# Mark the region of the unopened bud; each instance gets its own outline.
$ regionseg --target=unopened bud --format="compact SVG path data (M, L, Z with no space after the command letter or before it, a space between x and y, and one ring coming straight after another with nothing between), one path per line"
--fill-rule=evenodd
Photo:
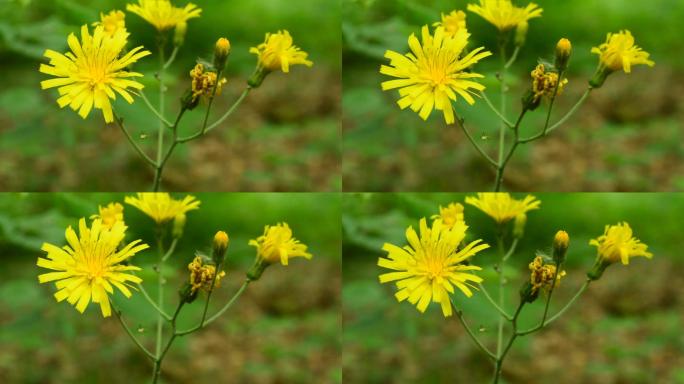
M185 223L186 225L186 215L183 213L179 213L181 214L176 215L173 222L172 236L175 239L181 238L183 234Z
M516 216L514 222L513 234L514 238L519 239L523 237L527 218L525 213L521 213Z
M229 238L227 233L223 231L218 231L215 236L213 242L213 246L212 259L215 264L218 265L222 264L225 257L226 252L229 241Z
M181 105L182 108L191 111L196 108L199 103L200 99L199 97L194 97L193 93L191 89L189 89L184 93L180 99Z
M555 65L556 69L560 72L564 72L567 68L568 64L572 51L572 46L571 41L565 38L561 38L557 44L556 49Z
M525 44L526 38L528 31L529 25L527 21L522 21L524 22L519 23L516 28L515 39L515 44L517 47L521 47Z
M174 38L173 40L174 46L179 47L183 45L184 43L185 37L187 30L187 24L185 21L181 21L176 25L174 33Z
M255 281L259 279L265 270L271 263L266 262L262 257L257 256L257 257L252 267L248 271L246 275L249 281Z
M198 293L197 289L193 291L192 287L189 283L185 283L179 290L179 295L181 302L188 303L192 303L197 297Z
M218 39L215 46L214 57L214 66L217 71L222 71L225 67L227 59L229 55L231 46L229 40L223 37Z
M521 287L519 292L520 294L520 298L521 302L530 303L534 302L538 298L539 290L534 290L532 284L528 279Z
M565 261L566 255L569 245L569 236L566 232L561 230L557 232L554 238L553 245L553 259L556 265L560 265Z
M530 89L524 95L521 100L523 109L530 111L533 111L538 108L541 102L541 97L536 97L534 91Z

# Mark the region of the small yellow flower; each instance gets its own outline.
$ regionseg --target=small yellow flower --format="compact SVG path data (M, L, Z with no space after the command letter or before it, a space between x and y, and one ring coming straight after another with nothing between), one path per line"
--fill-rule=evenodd
M534 102L539 101L542 97L553 98L556 86L558 86L557 94L561 94L565 86L568 82L567 78L562 79L559 85L558 80L558 73L554 72L546 72L544 64L538 64L536 68L530 73L533 80L532 86L532 90L534 94Z
M117 10L113 10L106 14L100 13L100 21L93 23L93 26L103 26L105 34L109 36L113 36L116 31L120 29L126 31L125 26L125 14L121 11Z
M175 27L180 23L187 22L188 19L200 17L202 10L192 3L188 3L184 8L180 8L173 6L169 0L138 0L138 4L127 4L126 9L130 12L137 14L155 27L159 31L164 31Z
M530 281L532 288L532 294L536 294L539 290L543 290L548 293L552 285L554 276L556 273L556 265L552 264L544 264L542 256L536 256L533 262L528 265L531 272ZM561 279L566 275L566 271L559 271L557 276L555 285L557 286Z
M463 215L464 208L462 204L458 203L451 203L445 208L439 206L440 213L437 215L433 215L430 219L441 219L444 225L449 229L453 227L458 223L464 223L464 213Z
M208 292L212 289L212 284L215 274L216 276L216 281L214 284L214 288L220 287L220 280L226 275L225 271L221 271L216 275L216 269L215 265L207 264L203 264L203 260L200 256L196 256L192 262L188 264L188 269L190 272L190 277L189 281L191 288L191 295L200 290Z
M129 103L133 103L133 99L127 88L133 88L139 90L144 88L143 84L126 78L133 77L143 77L140 73L126 71L125 69L143 57L152 54L140 46L119 57L127 43L128 33L123 29L117 29L111 37L106 34L103 26L97 26L92 37L89 32L88 26L84 25L81 29L81 43L73 33L69 35L67 42L72 52L62 54L52 50L46 50L44 55L50 59L49 65L41 64L39 71L57 78L41 81L41 89L57 87L61 96L56 101L61 108L68 106L78 113L84 119L88 116L93 107L102 110L105 122L113 122L113 113L109 98L116 99L116 91Z
M182 200L175 200L167 193L157 193L150 192L146 193L137 193L136 197L125 196L125 203L134 206L160 224L172 220L178 216L192 210L199 209L200 201L193 196L187 196Z
M248 244L257 248L257 258L263 260L269 264L280 262L282 265L287 266L290 258L299 257L303 257L310 260L313 256L307 252L307 247L294 237L292 231L287 223L279 223L273 226L265 225L264 234L254 239L250 240Z
M192 81L192 98L194 103L200 97L205 101L212 97L214 87L216 86L216 96L221 94L223 85L227 83L227 79L223 78L216 84L217 74L211 71L205 72L204 66L198 63L190 72L190 74Z
M494 219L498 223L505 223L515 218L519 215L535 209L539 208L541 202L531 195L526 196L523 200L517 200L507 193L502 193L491 192L487 193L478 193L476 197L466 197L465 202L479 209Z
M422 44L413 33L407 41L412 52L404 55L388 50L384 56L390 60L390 66L382 65L379 73L399 79L382 82L382 87L384 91L398 88L401 99L397 102L401 109L410 108L425 121L434 109L442 111L447 124L453 124L455 120L451 101L456 101L458 95L471 105L475 102L471 94L486 88L481 84L468 79L483 78L483 75L467 71L467 69L482 59L491 55L491 52L484 51L484 47L479 47L462 56L470 35L465 29L459 29L454 36L447 36L443 27L436 27L433 38L427 25L422 30Z
M624 222L615 225L609 225L605 226L604 234L595 239L590 240L589 244L598 247L598 258L608 263L614 263L620 261L625 265L629 264L629 259L633 257L642 256L651 259L654 255L647 251L648 246L633 236L633 232L628 223Z
M304 65L312 68L313 62L307 59L308 53L293 44L293 39L287 29L276 33L267 33L264 42L255 47L250 48L250 53L258 55L259 66L269 71L281 70L285 73L289 73L290 66L295 65Z
M466 14L462 11L454 11L446 15L442 13L441 16L441 21L433 23L433 27L443 27L446 36L455 36L458 30L462 29L467 30L466 25Z
M398 291L395 296L399 302L407 300L421 312L425 312L430 302L440 303L444 317L452 316L452 307L449 295L454 293L454 285L468 297L472 296L471 288L475 288L471 282L481 283L483 278L467 272L483 269L477 266L464 264L465 261L479 252L490 247L479 239L469 243L459 250L459 245L465 237L467 226L461 221L450 228L444 225L441 219L435 219L431 228L427 226L426 218L421 218L420 223L420 237L411 226L406 230L406 236L409 246L400 247L386 242L382 249L388 253L386 258L379 258L378 266L394 271L379 275L380 284L395 281Z
M124 222L124 217L123 213L124 207L119 203L110 203L104 207L98 205L99 214L92 215L90 218L93 219L100 219L102 222L102 226L107 229L111 229L117 222Z
M617 33L608 33L606 42L596 47L592 48L591 52L600 55L600 66L612 71L624 70L625 73L631 73L631 69L632 65L646 65L653 67L655 63L649 59L649 54L634 44L635 40L630 31L624 30Z
M479 5L475 4L468 4L467 9L470 11L479 15L502 31L506 31L516 27L521 23L526 22L532 18L541 17L543 9L539 8L537 4L531 3L524 8L517 7L512 4L511 0L479 0Z
M65 299L83 314L90 302L99 303L103 317L111 316L111 308L108 294L114 294L113 286L117 288L127 297L131 297L130 283L141 283L141 278L125 272L141 270L139 267L120 264L149 246L136 240L120 248L118 247L124 238L127 227L121 221L117 222L110 228L105 227L100 219L94 220L91 227L87 226L85 218L79 220L79 235L69 226L65 234L68 245L60 247L45 242L41 249L47 253L47 258L38 258L37 266L55 271L39 275L39 283L54 282L58 290L54 296L59 303Z

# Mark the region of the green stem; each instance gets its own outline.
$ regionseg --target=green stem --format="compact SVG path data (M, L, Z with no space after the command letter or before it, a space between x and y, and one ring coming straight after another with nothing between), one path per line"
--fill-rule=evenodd
M173 50L171 55L168 60L164 63L163 68L165 70L169 68L174 61L179 50L179 46L175 46Z
M142 89L138 93L138 94L143 100L147 106L155 115L155 116L167 126L172 128L172 124L162 116L156 108L154 108L149 100L146 96Z
M158 289L158 299L157 301L159 308L163 310L163 264L163 258L164 254L162 237L160 228L158 229L157 238L157 244L159 256L158 257L157 271ZM155 346L155 356L158 358L161 352L162 337L163 323L163 318L161 312L157 317L156 343Z
M520 313L525 303L524 301L521 301L511 321L512 325L513 331L505 347L502 352L498 354L495 363L494 375L492 383L497 384L499 381L504 360L508 352L509 351L518 335L517 330L517 321Z
M120 128L127 138L129 142L142 158L149 164L154 167L156 167L155 161L150 158L134 140L133 138L125 127L123 123L123 119L121 118L114 112L114 117L117 124Z
M503 240L503 230L500 225L498 232L497 238L497 242L499 249L501 257L497 271L499 279L498 300L498 305L500 308L504 308L504 285L505 279L504 275L505 255ZM503 327L505 318L503 316L499 316L497 335L497 356L501 355L501 351L503 340Z
M218 86L220 82L222 72L222 68L221 70L217 71L216 81L214 87L213 87L211 96L209 100L204 119L201 132L201 135L204 135L206 130L207 125L211 109L217 90Z
M527 112L527 108L523 108L513 128L514 132L515 139L505 158L502 163L499 164L497 171L497 180L496 185L500 188L502 182L505 169L508 163L512 157L519 144L519 129L523 119Z
M574 303L584 292L588 287L592 280L587 279L570 301L555 315L550 318L541 324L532 328L522 331L518 332L518 335L521 336L529 334L534 332L548 325L559 318L566 311L571 307Z
M487 96L485 92L481 91L480 93L481 97L485 100L486 103L493 112L509 127L513 128L513 123L512 123L495 107L491 101Z
M486 160L494 167L498 167L497 161L495 161L488 155L484 151L478 144L471 135L465 126L464 121L458 118L456 120L459 126L465 134L471 143L475 148L483 157Z
M231 307L234 302L241 296L246 289L250 282L250 280L246 280L240 288L222 309L205 321L204 321L202 326L196 326L192 328L182 331L176 332L176 335L181 336L194 332L216 320L218 318Z
M542 131L542 136L545 136L547 133L548 126L550 122L551 115L556 98L557 97L559 88L563 78L564 71L559 71L557 80L552 97L551 98L548 110L544 127Z
M174 253L176 246L178 242L178 238L174 238L169 248L162 258L162 262L164 262Z
M480 284L479 282L478 287L483 293L487 299L497 310L501 315L505 317L505 319L509 321L513 318L502 308L498 306L498 305L492 298L488 292L485 288L481 283Z
M159 112L160 116L164 117L164 97L165 93L164 84L165 67L164 38L160 38L159 49L160 64L159 77ZM164 142L164 123L160 120L158 131L157 154L156 163L157 165L161 164L163 154ZM155 177L153 187L153 191L157 192L160 188L161 176L161 170L158 166L155 170Z
M164 317L167 321L171 321L171 316L170 316L163 311L154 300L150 297L148 293L142 284L138 283L137 286L139 288L143 295L146 299L153 307L156 311Z
M500 37L500 53L502 61L502 67L500 73L501 90L500 91L500 112L504 117L506 114L506 86L507 64L505 49L505 41ZM502 121L499 130L499 138L498 159L497 163L499 167L497 174L495 187L495 191L499 191L501 187L502 176L501 165L504 158L506 127L506 123Z
M465 321L462 312L456 309L455 310L457 317L466 331L473 341L487 356L493 360L496 360L496 355L490 351L482 343L476 336L472 331ZM455 307L453 302L450 297L451 304Z
M546 135L556 129L566 122L579 108L586 100L589 96L593 88L588 88L566 115L565 115L556 123L550 127L546 131ZM534 141L544 136L545 136L544 132L541 132L533 136L526 138L519 139L518 142L522 144Z
M214 123L208 127L204 128L198 132L192 135L182 138L178 138L176 141L179 143L184 143L198 138L209 132L219 125L233 113L237 108L244 100L250 91L252 87L247 87L243 92L236 101L223 116L222 116Z
M505 66L506 69L508 69L514 64L517 59L520 50L520 46L516 46L511 57L510 58L506 63Z
M135 336L125 322L119 309L115 307L112 302L111 304L112 308L122 326L128 335L135 344L146 356L152 360L155 360L155 356L145 348Z
M155 359L153 380L153 384L157 383L161 373L161 368L163 360L170 348L177 335L175 334L176 328L176 321L179 314L185 302L181 301L178 306L171 320L172 331L171 336L168 341L162 352L156 356L159 356Z

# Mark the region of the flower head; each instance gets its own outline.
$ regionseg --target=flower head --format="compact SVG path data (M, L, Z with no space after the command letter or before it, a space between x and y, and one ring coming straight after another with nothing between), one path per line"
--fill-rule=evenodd
M190 74L192 81L192 101L195 102L200 97L206 101L214 95L214 87L216 87L215 95L220 95L222 90L223 85L227 83L227 79L222 78L217 82L217 73L210 71L206 71L203 65L198 63L190 72Z
M462 11L454 11L446 15L442 13L441 16L441 21L433 23L433 27L443 27L445 35L450 36L455 36L458 30L462 29L466 30L466 14Z
M596 47L592 48L591 52L600 55L600 66L612 71L624 70L625 73L631 73L631 69L632 65L646 65L653 67L655 63L649 59L649 54L634 44L635 40L630 31L624 30L617 33L608 33L606 42Z
M303 257L310 260L313 256L307 252L307 247L294 237L292 231L287 223L279 223L273 226L267 225L265 227L263 235L249 241L248 244L257 248L257 257L269 264L280 262L282 265L287 266L290 258L299 257Z
M92 215L90 219L100 219L103 227L107 229L111 229L117 222L124 222L124 217L123 213L124 207L119 203L110 203L104 207L98 205L99 214Z
M65 235L68 245L60 247L45 242L41 249L47 253L47 258L38 258L37 266L55 271L39 275L39 283L54 282L58 290L54 295L58 302L65 300L74 305L79 312L83 313L90 302L99 303L103 317L111 316L111 308L108 294L114 294L113 287L117 288L127 297L131 297L130 283L141 283L141 278L125 272L141 270L139 267L120 264L149 246L136 240L120 248L127 227L120 220L110 228L105 227L100 219L94 220L91 227L87 226L85 218L79 220L79 235L71 227L67 227Z
M174 219L177 216L199 208L200 202L193 196L187 196L181 200L174 199L167 193L155 193L149 192L147 193L137 193L136 197L125 196L125 203L129 204L139 209L158 223L164 223Z
M452 228L454 226L459 223L464 223L464 213L463 215L464 208L462 204L458 203L451 203L445 208L441 206L439 208L440 213L431 217L433 219L441 219L443 224L448 228Z
M589 244L598 247L598 258L603 261L610 264L620 261L625 265L629 264L629 259L633 257L641 256L649 258L653 258L653 254L647 251L648 246L633 236L633 232L628 223L623 222L616 225L608 225L605 227L604 234L595 239L590 240Z
M190 272L190 277L189 281L191 288L191 294L193 294L200 290L203 290L208 293L212 288L212 283L215 288L220 287L220 280L226 275L225 271L220 271L216 276L216 269L215 265L209 264L204 264L203 260L201 256L196 256L192 262L188 265L188 269ZM213 283L215 276L216 282Z
M474 104L473 90L482 91L485 87L481 84L468 79L483 78L483 75L465 70L491 54L481 46L462 56L470 34L464 29L459 29L454 36L447 35L443 27L437 27L432 37L427 26L422 27L422 44L413 33L407 41L412 52L404 55L388 50L384 56L390 60L390 66L382 65L379 72L398 79L382 82L382 90L388 90L398 88L401 99L397 102L401 109L409 107L425 121L434 109L443 111L446 123L452 125L455 121L451 101L457 101L457 93L470 105Z
M100 21L93 23L93 26L103 26L105 34L109 36L113 36L117 30L122 29L120 30L126 31L125 26L125 14L121 11L117 10L113 10L106 14L100 13Z
M169 0L138 0L138 4L127 4L126 9L130 12L134 13L138 15L154 26L157 30L162 31L176 27L180 23L187 22L188 19L200 17L202 10L192 3L188 3L184 8L180 8L173 6Z
M415 305L420 312L424 312L431 301L441 304L443 314L446 318L453 313L449 294L454 293L454 285L468 297L472 296L471 288L476 288L469 282L480 283L483 279L467 271L482 270L477 266L463 264L466 260L490 246L478 240L471 242L459 249L459 245L464 238L468 227L462 221L449 228L439 218L434 221L431 228L427 226L426 218L420 219L420 237L411 226L405 231L409 245L402 247L387 243L383 244L383 250L389 254L384 258L379 258L378 266L394 271L378 276L381 283L396 281L396 286L399 290L395 295L398 301L408 300L411 304Z
M544 64L538 64L536 68L530 73L533 81L532 88L534 102L538 102L543 97L552 98L556 94L561 94L565 86L568 82L567 78L562 79L559 84L559 77L557 72L546 72ZM556 87L558 88L556 92Z
M269 71L281 70L285 73L289 73L290 66L295 65L304 65L308 67L312 66L313 62L307 59L308 54L293 44L293 40L291 34L286 30L275 33L267 33L264 42L255 47L250 48L250 53L258 55L259 66Z
M566 275L566 271L559 271L557 275L556 274L557 265L544 263L542 256L536 256L533 262L528 265L531 272L530 279L530 283L532 287L532 294L537 294L541 289L548 293L553 283L554 277L556 275L556 281L555 285Z
M528 4L525 8L517 7L512 4L511 0L479 0L479 5L475 4L468 4L467 9L470 11L479 15L502 31L509 30L517 26L521 23L526 22L532 18L541 17L543 9L539 8L537 4L533 3Z
M41 89L57 87L61 97L56 100L61 108L68 106L85 119L93 108L101 109L106 122L113 122L113 113L109 98L116 99L115 92L119 93L127 102L132 103L133 99L127 88L141 89L145 86L128 78L133 77L142 77L141 73L129 72L124 69L151 53L141 46L134 48L121 57L119 57L127 42L128 33L123 29L117 29L111 36L106 34L104 25L95 27L94 34L90 35L88 26L84 25L81 29L81 43L74 34L70 34L67 41L72 52L62 54L52 50L46 50L44 55L50 59L49 65L40 64L40 72L57 77L53 79L41 81Z
M531 195L526 196L523 200L517 200L507 193L478 193L476 197L466 197L465 202L476 207L494 219L498 223L504 223L509 221L519 215L535 209L539 208L541 202Z

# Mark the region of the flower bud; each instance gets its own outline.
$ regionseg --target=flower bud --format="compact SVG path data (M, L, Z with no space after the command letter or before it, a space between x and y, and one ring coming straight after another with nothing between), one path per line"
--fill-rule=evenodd
M514 238L519 239L523 237L527 218L525 213L521 213L516 216L514 222L513 234Z
M191 111L196 108L200 101L200 97L194 97L194 92L190 89L189 89L182 95L180 99L181 105L182 108L186 110Z
M600 279L606 268L612 264L611 262L599 257L596 261L592 269L587 273L587 277L592 281Z
M218 39L215 46L214 57L214 66L217 71L221 71L225 68L226 62L230 52L231 47L230 43L228 39L222 37Z
M215 235L213 242L213 246L212 259L215 264L218 265L222 264L225 257L226 252L229 241L229 238L227 233L223 231L218 231Z
M187 303L189 304L191 303L197 298L198 292L197 290L193 290L191 284L187 283L185 283L179 290L179 295L181 302Z
M183 45L184 43L185 37L187 30L187 22L183 21L181 21L176 25L174 33L174 37L173 42L175 47L179 47Z
M179 213L181 214L176 215L173 222L172 236L175 239L181 238L183 234L185 223L186 225L186 215L183 213Z
M596 72L595 74L589 82L590 87L595 89L600 88L602 87L606 80L609 75L613 73L614 72L606 67L600 67Z
M252 267L247 272L246 276L249 281L255 281L259 279L265 270L270 264L261 257L257 257Z
M538 298L539 294L539 290L535 290L532 285L530 281L526 281L521 287L519 292L520 294L520 298L521 302L532 303Z
M541 101L541 97L536 97L535 92L532 90L528 90L524 95L521 100L522 102L523 109L530 111L533 111L539 107Z
M515 45L518 47L522 47L525 43L529 25L527 21L522 21L524 22L519 23L516 28L515 39Z
M570 41L565 38L561 38L557 44L556 49L555 65L556 69L560 72L564 72L567 68L568 64L572 51L572 45Z
M248 86L251 88L258 88L263 82L265 78L271 71L267 69L260 65L258 65L256 69L249 79L248 80Z
M561 230L557 232L554 238L553 245L553 259L556 265L561 265L565 260L566 255L569 245L569 236L566 232Z

